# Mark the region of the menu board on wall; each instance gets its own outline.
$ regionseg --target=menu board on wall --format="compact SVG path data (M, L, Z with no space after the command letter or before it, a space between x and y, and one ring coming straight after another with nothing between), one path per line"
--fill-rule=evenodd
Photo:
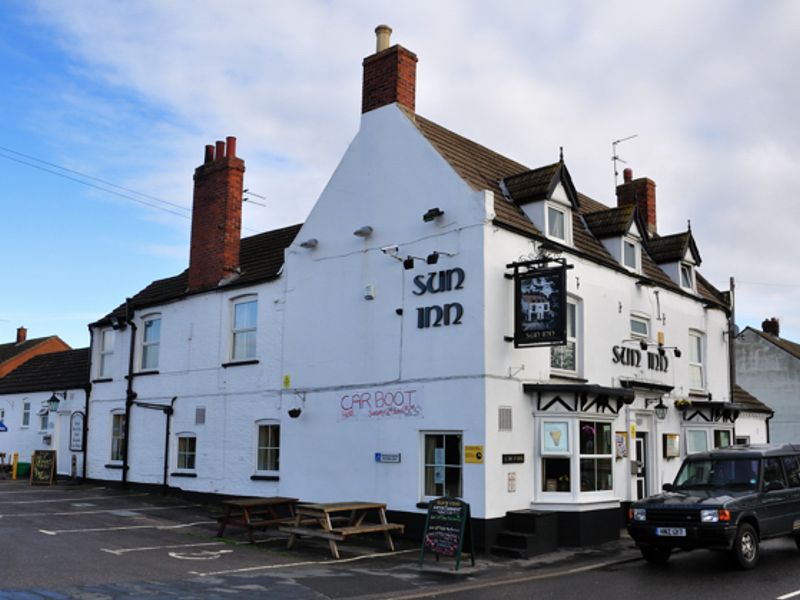
M459 569L462 550L466 543L473 567L475 563L469 504L457 498L441 497L429 502L420 556L420 566L423 562L426 550L433 552L438 562L440 556L452 556L456 558L455 570Z

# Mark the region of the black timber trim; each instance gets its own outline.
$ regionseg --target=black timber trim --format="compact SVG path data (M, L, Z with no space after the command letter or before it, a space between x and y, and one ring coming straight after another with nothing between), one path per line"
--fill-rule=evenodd
M674 388L674 386L652 382L642 381L634 379L624 379L620 378L620 383L624 388L631 389L640 389L652 391L657 391L665 393L671 392Z
M221 366L224 368L252 365L259 364L259 359L253 359L249 360L238 361L225 363L224 362Z
M169 474L172 477L179 477L194 478L198 477L196 473L180 472L173 472Z
M728 402L706 401L693 401L688 406L681 408L683 422L700 421L709 423L718 422L722 422L735 423L739 416L740 410Z
M280 477L277 475L250 475L250 479L254 481L279 481Z

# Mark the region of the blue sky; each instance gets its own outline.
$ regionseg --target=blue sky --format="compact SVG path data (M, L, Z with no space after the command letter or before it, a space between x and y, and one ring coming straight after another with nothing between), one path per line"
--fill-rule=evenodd
M561 145L577 188L603 202L614 204L611 140L638 133L618 149L637 175L657 181L659 232L682 231L690 218L703 261L700 271L722 290L736 276L739 326L759 326L763 317L780 317L783 336L800 342L800 265L797 260L800 204L793 196L800 187L800 84L794 74L800 58L796 37L800 8L797 2L534 2L347 2L183 2L79 0L70 3L10 1L0 3L0 68L4 87L0 102L0 202L3 208L0 250L5 259L0 293L0 341L12 341L16 327L27 326L30 338L56 334L75 347L88 345L87 326L155 279L177 274L187 265L193 169L202 161L204 145L234 134L247 165L246 186L267 200L244 206L244 235L302 221L358 128L362 59L374 51L374 26L385 21L394 28L393 40L418 54L418 113L532 167L553 162ZM140 195L61 171L98 187L90 187L42 170L56 170L41 160L147 195Z

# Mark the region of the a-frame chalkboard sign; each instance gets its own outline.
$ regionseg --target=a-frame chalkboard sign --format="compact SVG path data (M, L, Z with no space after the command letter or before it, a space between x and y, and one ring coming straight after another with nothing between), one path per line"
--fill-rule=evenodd
M55 482L56 462L56 450L37 450L32 454L30 476L30 485L51 485Z
M469 552L472 566L475 565L470 509L469 504L457 498L442 497L433 500L429 503L422 543L420 558L420 567L423 563L426 550L433 552L438 562L439 555L448 556L454 556L456 560L455 570L459 570L462 550Z

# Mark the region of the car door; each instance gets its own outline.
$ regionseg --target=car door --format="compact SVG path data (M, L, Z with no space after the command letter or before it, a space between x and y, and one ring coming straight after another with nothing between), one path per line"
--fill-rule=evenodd
M761 537L765 538L788 534L792 531L792 500L793 490L788 487L784 473L782 457L768 457L763 460L762 499ZM768 489L776 486L781 486L777 489Z
M782 461L790 493L788 512L793 531L800 531L800 456L794 455L783 457Z

